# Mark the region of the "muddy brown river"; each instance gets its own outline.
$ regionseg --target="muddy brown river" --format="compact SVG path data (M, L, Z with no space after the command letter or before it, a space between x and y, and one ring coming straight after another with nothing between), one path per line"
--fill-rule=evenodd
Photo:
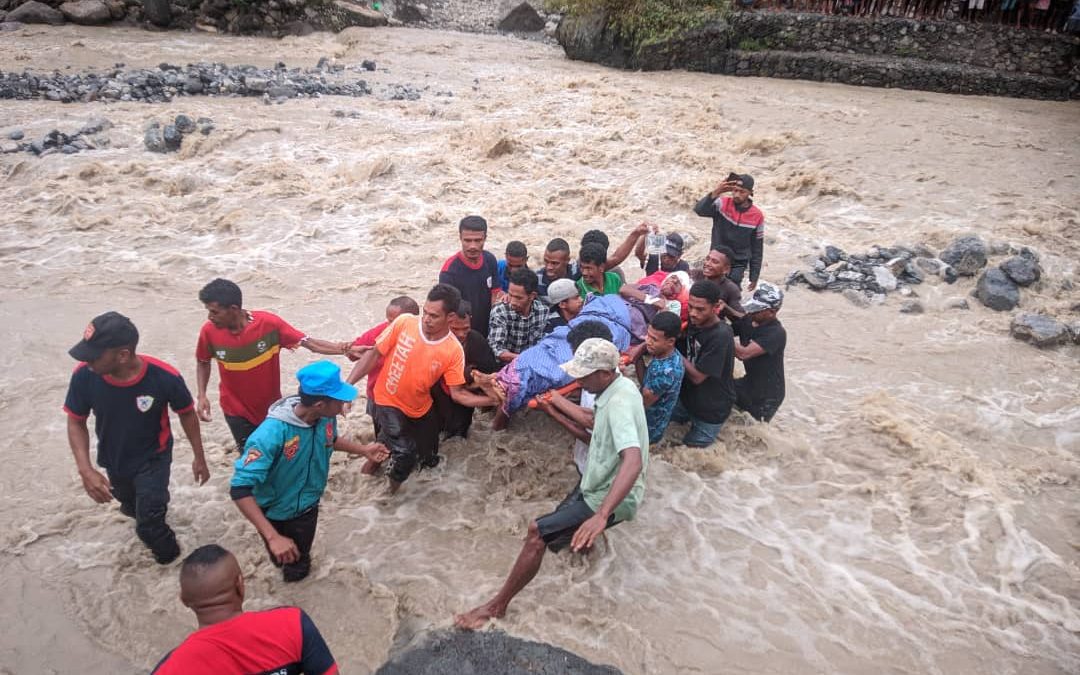
M691 213L695 201L731 170L753 173L768 229L763 279L779 282L819 245L862 251L870 245L923 242L937 249L961 233L1032 247L1042 253L1044 280L1024 293L1022 306L1076 320L1080 225L1080 105L674 72L633 74L567 61L557 47L505 38L395 28L276 40L64 26L0 33L0 69L44 71L206 61L311 67L323 55L349 66L374 58L373 86L406 83L428 88L418 102L325 97L265 106L259 99L184 97L167 104L0 101L0 133L22 128L30 139L104 115L113 122L109 147L73 155L0 155L0 334L5 345L0 372L2 449L0 543L0 672L143 673L194 628L194 616L178 602L177 566L157 567L116 507L95 505L82 491L66 441L62 402L73 363L66 353L91 317L111 308L131 316L142 332L141 350L176 364L194 388L196 336L204 316L196 291L217 275L240 282L247 307L273 310L313 336L351 339L380 319L386 299L404 292L420 298L456 245L456 222L471 212L488 218L492 251L521 238L537 265L546 240L602 227L617 241L644 218L696 236L689 258L703 257L710 223ZM948 300L969 295L972 279L951 285L928 283L917 288L925 314L901 315L899 296L863 310L839 296L791 288L781 315L788 332L786 403L768 427L735 416L712 448L694 451L670 442L654 450L645 502L636 521L615 529L589 558L553 554L496 628L556 645L632 673L1080 673L1080 347L1041 351L1008 337L1009 317L973 304L969 311L947 309ZM392 500L343 456L333 463L310 580L286 587L228 495L231 438L216 404L216 373L212 385L215 418L203 431L213 477L205 487L193 484L187 441L177 438L169 518L185 550L216 541L237 553L248 579L248 609L298 603L313 616L346 673L371 672L398 641L450 619L494 593L513 561L529 518L548 512L574 481L569 437L536 414L518 417L509 433L491 433L483 416L469 440L444 443L445 462L415 478ZM144 126L179 113L214 118L217 129L169 156L150 153L141 145ZM296 369L315 358L305 351L282 356L286 390ZM356 411L344 423L349 432L370 437L368 418Z

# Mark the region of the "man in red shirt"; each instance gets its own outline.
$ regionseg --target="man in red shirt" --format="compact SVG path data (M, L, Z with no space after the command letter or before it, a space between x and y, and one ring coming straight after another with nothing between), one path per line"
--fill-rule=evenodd
M385 310L385 321L378 324L365 332L353 341L352 347L374 347L380 334L401 314L419 315L420 311L417 302L408 296L399 296L391 300ZM378 425L374 423L375 416L374 399L375 384L382 366L382 359L380 358L367 375L366 388L366 411L373 421L375 433L378 434L379 430ZM357 361L360 357L350 352L348 356L351 361Z
M243 612L245 590L244 579L237 560L232 553L217 545L206 545L195 550L184 561L180 573L181 601L196 614L199 628L160 661L153 671L154 675L213 673L217 675L241 675L249 673L302 673L310 675L334 675L339 672L334 658L316 626L304 611L296 607L283 607L254 612Z
M302 346L320 355L347 355L351 344L311 338L270 312L243 310L241 289L234 282L218 278L206 285L198 294L208 313L208 320L201 328L196 349L197 369L197 408L200 420L211 422L211 410L207 395L212 359L218 360L220 378L220 402L225 419L236 442L238 451L242 452L247 438L266 417L269 406L281 398L279 353L281 348L292 349Z

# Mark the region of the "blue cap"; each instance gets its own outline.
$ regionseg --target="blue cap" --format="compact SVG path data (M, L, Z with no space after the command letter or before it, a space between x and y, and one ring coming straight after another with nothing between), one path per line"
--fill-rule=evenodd
M327 360L321 360L301 368L297 373L301 393L314 396L323 396L343 401L353 401L357 396L358 392L357 388L341 380L341 371L337 365Z

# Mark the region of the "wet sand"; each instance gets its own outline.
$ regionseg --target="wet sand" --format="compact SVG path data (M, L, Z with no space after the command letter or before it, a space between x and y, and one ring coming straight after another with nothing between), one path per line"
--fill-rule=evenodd
M182 98L163 105L0 101L0 133L21 127L30 139L104 115L114 122L110 148L71 156L0 156L3 227L0 326L6 345L0 388L6 471L0 474L1 607L12 623L0 638L0 667L12 672L144 672L194 627L193 616L177 602L176 567L156 567L115 506L97 507L82 491L68 450L61 406L72 364L66 353L92 315L111 308L130 315L142 331L141 350L178 365L194 388L194 344L204 313L196 291L220 275L242 284L247 307L274 310L311 335L343 340L379 321L386 299L403 292L421 297L456 246L456 220L478 212L491 222L490 248L498 253L511 238L527 242L535 265L546 240L602 227L617 241L643 218L698 235L688 257L703 257L709 222L692 215L693 203L731 169L753 173L769 229L763 278L780 282L814 246L830 243L854 252L876 243L925 242L936 248L967 232L1040 250L1046 275L1021 305L1064 316L1077 300L1080 204L1080 108L1077 104L969 97L685 73L627 73L566 61L557 48L508 38L398 29L272 40L65 26L0 33L0 70L37 70L210 61L311 67L323 55L351 64L373 57L381 67L371 82L431 85L419 102L324 98L268 106L251 99ZM791 289L781 316L789 333L787 402L769 427L736 418L706 452L667 444L653 451L647 496L637 521L615 529L592 557L552 556L498 627L522 638L548 642L627 672L1060 673L1080 671L1080 349L1038 350L1007 337L1008 316L982 309L946 311L944 300L968 295L972 281L919 287L926 315L899 315L900 297L864 311L837 296ZM182 433L175 452L170 519L185 549L216 541L236 552L249 579L249 609L299 603L319 624L345 672L370 672L415 631L449 625L451 615L488 597L502 582L530 518L548 511L574 482L569 438L536 414L515 419L512 433L491 434L481 419L473 439L444 444L445 461L389 500L345 458L334 459L310 581L286 587L228 497L231 439L215 403L215 419L203 429L213 478L195 487ZM179 113L214 118L218 130L167 157L142 148L144 124ZM286 389L310 352L283 356ZM347 430L369 437L369 420L353 412Z

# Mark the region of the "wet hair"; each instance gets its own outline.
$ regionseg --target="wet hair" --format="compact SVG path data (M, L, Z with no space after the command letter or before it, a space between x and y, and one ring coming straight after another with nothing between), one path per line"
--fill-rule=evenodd
M668 338L677 338L681 331L681 320L679 316L672 312L668 311L661 311L654 316L649 325L656 330L661 332Z
M527 269L520 268L513 271L509 276L509 284L519 285L524 288L526 294L537 292L538 288L538 279L536 274Z
M582 248L591 243L599 244L606 252L610 245L609 237L601 230L594 229L587 232L582 236L581 243Z
M198 569L213 566L231 554L228 550L217 544L208 544L200 547L191 552L183 561L181 569L181 575L191 574Z
M198 297L203 304L215 303L224 308L234 306L242 308L242 292L239 286L233 282L222 278L217 278L204 286L199 292Z
M579 264L594 264L603 267L607 261L607 255L606 248L595 242L583 244L579 252Z
M457 313L462 299L460 291L456 288L448 284L441 283L434 285L427 295L426 300L429 302L441 302L443 306L444 311L448 313Z
M601 338L613 343L613 336L609 327L601 321L593 320L587 320L577 324L570 329L567 335L567 339L573 352L576 352L579 346L586 340L592 338Z
M465 319L469 317L472 313L472 306L470 301L462 299L459 304L457 310L453 313L460 318Z
M528 254L527 247L523 242L515 240L508 243L505 249L505 254L507 258L511 257L520 258L527 258Z
M690 289L689 295L706 300L710 304L717 304L721 298L721 290L718 284L709 280L696 281Z
M570 247L567 241L561 238L554 238L547 243L546 251L551 252L555 252L564 251L569 254L570 251Z
M728 262L731 263L734 261L735 257L734 251L730 248L726 246L722 245L716 245L711 247L711 251L716 251L724 255Z
M398 308L402 314L406 314L419 315L420 311L418 304L412 298L403 295L393 298L387 305Z
M459 233L466 231L470 231L487 233L488 227L486 220L483 217L474 215L470 215L463 218L459 223Z

